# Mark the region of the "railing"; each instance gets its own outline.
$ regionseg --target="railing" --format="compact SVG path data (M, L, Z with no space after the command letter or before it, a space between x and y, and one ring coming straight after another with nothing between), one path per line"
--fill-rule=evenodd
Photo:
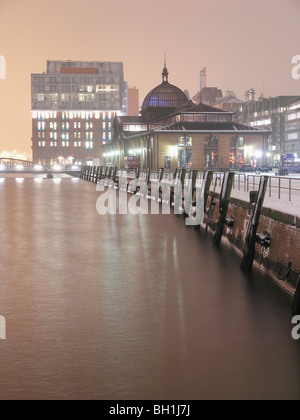
M300 199L300 178L293 177L289 177L269 176L268 189L268 196L271 198L275 198L280 200L284 198L288 198L288 201L291 202L295 199ZM260 175L252 175L248 174L236 173L234 180L233 189L239 191L247 192L254 191L258 191L260 183L261 177ZM214 173L214 179L219 178L217 182L217 186L221 187L224 173Z
M281 200L282 199L291 202L295 200L300 200L300 178L292 177L269 176L268 187L268 197ZM243 192L258 191L260 183L261 177L260 175L236 173L234 179L233 190ZM224 172L214 172L214 176L212 182L212 190L221 188L224 176ZM173 180L174 176L173 172L168 171L163 173L163 181L171 182ZM90 179L90 178L97 182L99 179L94 169L93 173L93 168L89 168L90 172L87 173L86 178ZM159 171L151 171L150 176L150 180L155 181L159 179ZM133 170L126 170L128 180L136 178L136 172ZM140 179L146 179L147 173L146 171L140 171ZM204 172L198 172L198 180L204 179ZM187 171L186 175L186 179L189 179L190 175L190 171ZM101 178L105 178L105 173L104 169ZM116 176L119 177L119 171Z

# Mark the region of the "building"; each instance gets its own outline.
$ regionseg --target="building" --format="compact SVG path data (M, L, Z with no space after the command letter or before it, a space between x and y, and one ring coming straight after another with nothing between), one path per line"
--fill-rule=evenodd
M202 171L206 169L221 170L237 169L244 164L256 163L258 165L264 165L266 161L267 141L270 131L238 124L233 121L233 112L229 112L203 104L196 104L188 99L182 90L175 86L170 84L168 80L169 74L165 65L162 75L162 83L150 91L143 103L140 116L125 117L117 116L114 121L114 138L112 143L106 146L103 156L106 165L116 165L121 168L128 167L128 161L139 161L141 169L150 168L157 171L160 167L172 171L179 167L193 168Z
M32 74L31 78L32 102L32 143L33 161L40 164L49 165L69 165L101 163L102 147L113 139L113 120L116 115L127 115L128 107L128 84L124 81L123 64L119 62L87 62L65 61L48 61L46 73L40 74Z
M139 89L138 89L135 87L128 89L128 115L135 116L139 116Z
M269 164L280 163L284 154L295 154L296 159L300 157L300 96L282 96L266 98L261 97L256 102L254 89L250 89L246 94L245 98L246 102L242 104L234 118L239 123L248 125L254 128L261 128L270 131L267 153Z
M237 98L236 94L232 91L227 91L225 97L219 97L216 99L216 103L214 106L220 109L231 112L236 113L244 103L245 102Z

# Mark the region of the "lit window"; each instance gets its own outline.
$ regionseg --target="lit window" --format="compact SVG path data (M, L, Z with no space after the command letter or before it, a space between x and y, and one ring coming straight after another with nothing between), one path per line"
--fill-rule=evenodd
M41 122L38 122L38 130L41 130Z
M77 132L74 132L74 138L77 139Z
M62 147L65 147L66 146L66 142L64 141L62 141Z
M38 137L40 140L41 136L41 132L38 132Z
M100 119L100 113L98 112L95 113L95 118L98 119Z
M42 122L42 130L45 130L45 122Z
M40 148L41 146L41 142L39 140L38 145Z
M77 142L74 142L74 147L77 148Z
M107 123L103 122L103 130L106 130L106 124Z
M45 147L46 145L45 141L42 142L42 147Z
M108 135L109 140L113 139L112 138L112 133L110 131Z
M108 125L109 130L113 129L112 128L112 123L110 121Z
M93 123L91 121L90 126L90 128L93 128Z
M108 119L111 120L112 118L112 114L110 111L108 114Z
M69 122L67 122L66 125L66 130L69 130L70 126Z
M103 116L103 121L107 120L106 119L106 113L104 111Z
M74 129L77 129L77 122L74 122Z
M86 140L89 140L89 132L87 132L86 135Z
M93 140L93 132L90 132L90 140Z
M54 139L57 140L57 132L55 132L54 135Z
M103 132L103 141L107 140L106 139L106 134L107 133Z
M78 122L78 129L82 128L81 127L81 122Z
M74 113L72 112L69 113L69 118L72 119L74 118Z
M81 137L81 132L78 132L78 139L82 138Z
M81 118L84 119L85 119L86 115L85 112L81 112Z
M66 134L66 140L69 140L70 136L68 131Z
M81 147L82 145L82 143L80 142L78 142L78 147Z
M50 129L53 129L53 122L50 122Z
M62 135L62 139L65 140L66 138L65 134L63 133Z
M52 142L50 142L50 147L53 147L54 145L54 143Z
M66 142L66 147L69 147L70 143L69 145L69 141Z
M46 112L45 117L47 119L49 119L49 112Z
M65 123L62 123L62 130L65 130Z

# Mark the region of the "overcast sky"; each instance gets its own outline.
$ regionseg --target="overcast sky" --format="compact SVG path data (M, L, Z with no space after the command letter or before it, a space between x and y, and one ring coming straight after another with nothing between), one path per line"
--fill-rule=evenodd
M192 97L199 89L199 74L202 67L207 66L208 86L217 86L223 90L234 90L242 100L245 91L252 87L260 94L271 95L300 95L300 80L296 81L291 76L293 56L300 55L300 0L109 0L0 0L0 55L5 56L7 63L7 80L0 80L0 151L17 149L21 152L31 150L30 85L30 74L46 71L46 60L69 60L124 61L125 80L140 89L141 100L155 86L161 82L164 50L167 51L168 68L170 73L169 81L182 89L188 89Z

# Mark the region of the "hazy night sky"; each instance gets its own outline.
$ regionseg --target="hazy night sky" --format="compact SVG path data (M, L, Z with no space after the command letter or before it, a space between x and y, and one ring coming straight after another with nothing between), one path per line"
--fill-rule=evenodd
M265 95L300 95L300 80L296 81L291 76L293 56L300 55L300 0L189 0L185 2L177 0L83 0L0 0L0 54L7 59L7 80L0 80L0 154L4 149L31 152L31 105L30 74L46 72L46 60L69 60L124 61L125 80L140 89L141 99L155 86L161 82L164 49L166 49L171 83L188 90L192 97L199 89L199 72L204 65L208 68L208 86L217 86L223 90L235 90L240 98L244 100L244 92L253 86L259 95L264 90Z

